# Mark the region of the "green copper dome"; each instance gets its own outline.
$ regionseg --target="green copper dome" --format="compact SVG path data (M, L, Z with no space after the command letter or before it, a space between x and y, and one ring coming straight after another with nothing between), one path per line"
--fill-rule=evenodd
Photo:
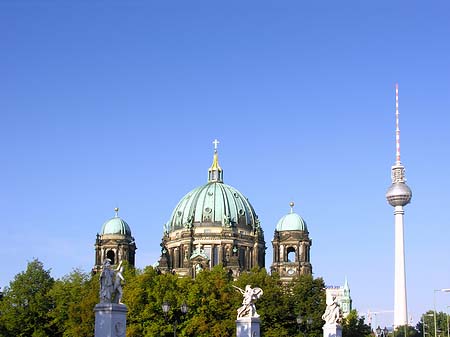
M102 227L101 234L101 235L110 234L119 234L124 235L131 236L131 231L129 226L123 219L118 216L118 208L115 209L116 213L115 217L112 218L104 223Z
M169 232L183 228L188 228L202 226L239 227L247 229L251 228L254 229L259 228L259 220L252 206L243 194L233 187L223 183L223 172L218 162L217 150L215 150L212 165L208 171L208 183L202 186L196 188L185 195L179 202L172 213L171 218L165 226L165 231Z
M303 218L299 215L293 212L293 208L294 204L292 201L290 204L291 208L291 212L288 214L282 217L278 222L276 226L276 231L303 231L307 232L307 227L306 223Z
M189 228L193 226L214 225L228 227L235 227L250 226L253 228L259 227L259 221L252 206L243 194L233 187L220 182L210 182L205 185L198 187L187 194L183 197L175 208L173 212L170 220L167 224L166 231L171 231L183 228Z

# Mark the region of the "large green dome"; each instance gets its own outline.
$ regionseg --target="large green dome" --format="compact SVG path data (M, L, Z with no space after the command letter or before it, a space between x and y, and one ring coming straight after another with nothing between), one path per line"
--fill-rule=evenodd
M233 187L220 182L210 182L202 186L196 188L185 195L176 206L168 223L166 230L171 231L183 228L188 228L192 226L213 225L231 227L236 227L249 226L253 228L259 226L259 220L252 206L243 194Z
M246 229L259 227L259 220L252 206L243 194L233 187L223 183L223 172L219 165L218 160L217 151L215 151L212 165L209 171L209 176L208 183L194 189L185 195L179 202L172 213L171 217L166 226L165 231L169 232L183 228L190 228L194 226L240 227Z
M116 213L115 217L112 218L105 222L102 227L101 234L101 235L110 234L119 234L124 235L131 236L131 231L129 226L123 219L118 216L118 208L115 209Z
M296 213L293 212L293 209L294 203L291 203L291 212L288 214L282 217L278 222L276 226L276 230L279 231L306 231L307 233L307 227L306 223L302 217Z

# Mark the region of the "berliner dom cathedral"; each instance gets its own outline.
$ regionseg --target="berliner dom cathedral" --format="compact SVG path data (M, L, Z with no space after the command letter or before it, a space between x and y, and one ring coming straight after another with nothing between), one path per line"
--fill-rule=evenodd
M192 190L182 197L175 207L163 229L160 247L161 251L160 259L154 266L162 273L173 273L182 276L194 277L203 270L222 264L234 277L255 267L265 268L266 243L260 219L249 199L236 188L224 183L224 172L219 163L219 156L217 146L219 142L215 139L212 163L208 170L208 179L206 183ZM272 243L274 252L271 271L280 273L283 281L288 281L301 274L311 274L310 251L311 242L306 224L300 216L293 212L293 203L291 203L291 213L282 217L276 226ZM97 234L95 247L96 253L94 271L98 271L106 258L110 258L112 265L124 259L134 267L136 246L129 225L119 217L116 210L116 216L105 223L102 228L101 234Z

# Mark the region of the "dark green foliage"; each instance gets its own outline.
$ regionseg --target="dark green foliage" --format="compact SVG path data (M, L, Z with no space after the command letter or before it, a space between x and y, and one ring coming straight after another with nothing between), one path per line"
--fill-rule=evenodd
M201 271L195 280L183 280L185 284L185 291L183 295L187 298L186 302L191 309L187 316L188 320L185 331L187 336L218 336L231 336L235 328L234 323L237 308L236 303L236 292L231 286L231 280L228 273L221 267L217 266L211 271Z
M418 336L424 336L424 327L425 329L425 335L428 336L434 337L434 331L435 333L434 326L435 326L434 321L434 311L430 310L421 316L421 320L417 323L416 328L418 332ZM442 337L447 335L448 329L447 323L448 315L443 312L436 312L436 323L437 329L436 334Z
M325 311L326 306L325 285L322 278L313 279L312 275L303 275L292 283L292 296L287 297L292 303L296 316L301 315L305 322L308 318L312 318L312 323L310 326L303 323L302 330L306 331L305 336L314 337L323 336L323 331L322 329L324 322L321 317Z
M128 306L127 325L127 337L166 337L173 336L175 318L181 316L176 327L178 336L189 337L220 337L235 336L237 310L242 304L242 294L233 287L234 285L244 289L247 284L263 289L264 293L256 304L257 311L261 318L261 337L323 337L321 316L326 311L324 281L320 278L315 279L308 275L301 276L288 284L282 284L277 274L269 275L265 269L255 269L248 273L243 273L237 281L233 281L224 268L217 266L210 271L206 270L198 274L196 279L183 278L170 274L159 275L151 266L141 270L126 268L124 274L125 280L123 301ZM54 281L50 274L37 259L29 263L26 271L18 274L4 291L3 299L0 299L0 337L42 337L46 336L59 337L87 337L94 335L94 306L99 302L99 284L98 275L93 276L77 270L58 280ZM371 334L370 328L363 320L354 309L343 322L343 337L365 337ZM406 336L402 326L394 332L396 337L419 337L423 336L423 322L418 322L416 329L408 326ZM425 316L426 330L428 336L433 336L434 328L433 312L429 311ZM438 330L446 331L447 317L446 313L436 313ZM162 305L165 300L172 305L166 321L162 309ZM180 308L184 301L189 308L187 315L180 316ZM299 327L296 319L300 315L303 320ZM309 317L312 324L306 324Z
M57 336L70 337L79 337L90 336L94 335L93 326L94 321L92 315L92 311L97 301L98 287L98 279L89 277L91 276L78 270L74 270L73 272L59 280L57 280L49 293L55 305L49 314L53 324L57 329Z
M352 310L347 317L343 320L343 328L342 335L348 337L357 337L370 336L371 332L370 326L364 323L364 317L359 317L356 310Z
M53 286L54 282L49 271L44 269L43 264L36 259L28 263L26 271L16 275L13 281L5 288L3 298L0 304L0 326L5 337L11 336L18 337L24 336L29 337L54 336L54 327L48 313L54 308L54 303L49 293Z
M309 275L303 275L296 279L290 284L284 285L281 283L277 274L269 275L265 269L255 269L250 273L243 273L236 284L242 288L251 283L252 287L257 286L263 289L264 294L257 303L257 310L261 317L261 326L262 334L267 337L274 336L297 336L318 337L323 335L322 327L324 322L321 318L326 306L325 301L325 286L322 278L314 279ZM302 325L298 326L296 319L300 314L303 319ZM308 317L312 320L312 324L307 324Z
M396 328L395 332L395 336L398 337L420 337L422 336L419 332L418 330L411 326L400 326Z

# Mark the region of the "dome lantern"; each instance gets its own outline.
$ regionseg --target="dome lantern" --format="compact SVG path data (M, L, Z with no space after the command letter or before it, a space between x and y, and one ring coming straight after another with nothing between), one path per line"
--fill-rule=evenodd
M216 138L213 142L214 146L214 151L213 162L211 166L208 171L208 182L223 182L223 171L219 164L218 159L217 147L219 143L219 142Z

